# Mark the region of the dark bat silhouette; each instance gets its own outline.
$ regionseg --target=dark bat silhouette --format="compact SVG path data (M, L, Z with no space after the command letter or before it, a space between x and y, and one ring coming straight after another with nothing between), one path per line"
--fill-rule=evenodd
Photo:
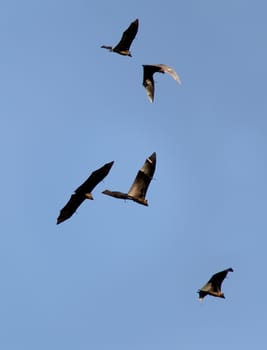
M101 193L117 198L122 199L127 199L132 200L138 203L143 205L148 206L148 202L145 198L147 191L149 185L153 177L155 171L156 163L156 155L155 151L152 155L147 158L142 168L138 172L134 181L128 193L121 193L123 192L105 190Z
M115 52L121 55L128 56L132 57L130 50L130 47L137 33L138 29L139 22L137 18L135 21L131 23L129 27L124 31L120 41L119 42L115 47L103 45L100 47L107 49L112 52Z
M223 281L227 275L228 272L233 272L233 268L229 268L225 270L224 270L213 275L207 283L198 291L199 295L199 299L201 302L206 295L210 295L216 297L225 298L224 294L221 291L221 286Z
M77 209L83 202L85 199L89 199L93 200L93 197L91 193L93 189L97 186L97 184L105 178L108 174L114 162L113 161L106 164L102 167L91 173L91 174L85 182L74 191L66 205L60 210L60 213L57 219L57 225L71 217Z
M153 74L157 72L162 73L167 73L173 77L178 83L181 83L180 79L175 70L168 66L163 64L154 64L152 65L143 65L143 86L145 87L146 91L148 97L150 102L152 103L154 99L154 89L155 91L154 83Z

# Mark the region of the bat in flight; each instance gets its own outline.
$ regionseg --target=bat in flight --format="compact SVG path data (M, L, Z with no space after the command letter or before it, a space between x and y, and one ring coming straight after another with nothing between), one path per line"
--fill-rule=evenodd
M213 275L207 283L198 291L199 295L199 300L202 301L205 296L208 295L215 296L213 297L225 298L224 294L221 291L221 286L228 273L229 272L233 272L233 268L229 268L225 270L224 270Z
M156 163L156 154L155 152L147 158L142 168L138 172L134 181L128 193L121 193L123 192L105 190L101 193L117 198L122 199L127 199L132 200L138 203L143 205L148 206L148 202L145 198L149 185L153 177L155 171Z
M119 42L115 47L103 45L100 47L107 49L111 52L115 52L121 55L128 56L132 57L130 50L130 47L137 33L138 29L139 22L137 18L135 21L131 23L129 27L124 31L122 36Z
M145 87L148 98L151 103L154 101L154 89L155 91L153 75L155 73L167 73L172 76L174 80L176 80L181 85L181 81L179 77L174 69L166 65L162 64L154 64L152 65L143 65L143 86Z
M100 182L107 176L114 162L113 161L106 164L100 168L91 173L87 180L74 191L66 205L60 210L60 213L57 219L57 225L64 221L70 218L76 211L78 207L82 204L84 200L89 199L93 200L92 191L98 184Z

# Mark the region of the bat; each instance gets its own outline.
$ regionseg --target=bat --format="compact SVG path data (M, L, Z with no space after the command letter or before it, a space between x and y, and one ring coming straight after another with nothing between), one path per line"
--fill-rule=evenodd
M132 200L138 203L143 205L148 206L148 202L145 198L149 185L153 177L155 171L156 163L156 154L155 152L147 158L142 168L138 172L134 181L128 193L124 193L116 191L105 190L102 193L116 198L128 200Z
M113 161L106 164L100 168L91 173L87 180L74 191L66 205L60 210L60 213L57 219L57 225L64 221L70 218L76 211L78 207L82 204L84 200L89 199L93 200L92 191L98 184L100 182L107 176L114 162Z
M100 47L107 49L111 52L115 52L121 55L128 56L132 57L130 50L130 47L137 33L139 24L139 20L137 18L135 21L131 23L129 27L124 31L122 36L119 42L115 47L103 45Z
M166 65L162 64L154 64L152 65L143 65L143 86L145 87L148 98L151 103L154 101L154 89L155 91L154 83L153 74L157 72L160 73L167 73L172 76L174 80L181 84L181 81L174 69Z
M199 295L199 299L201 302L206 295L210 295L216 297L225 298L224 294L221 291L221 286L223 281L226 277L228 272L233 272L233 268L229 268L225 270L224 270L213 275L207 283L198 291Z

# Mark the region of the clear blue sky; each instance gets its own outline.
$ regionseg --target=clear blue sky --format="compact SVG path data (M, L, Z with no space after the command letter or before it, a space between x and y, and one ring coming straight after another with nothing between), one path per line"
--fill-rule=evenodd
M228 0L224 1L204 0L159 1L9 0L0 3L0 53L1 175L2 182L0 260L0 348L4 350L193 350L266 348L267 309L266 305L267 187L267 108L266 89L267 73L266 18L267 6L265 1ZM149 207L117 200L100 194L105 188L127 191L145 158L157 151L157 169L147 195ZM95 200L85 202L71 219L57 226L56 217L73 192L95 169L112 160L116 161L108 176L93 192ZM156 75L155 103L150 105L142 84L142 64L163 63L172 66L182 78L181 87L168 75ZM124 57L99 48L103 44L116 44L122 33L135 18L139 18L140 28L132 47L133 58ZM207 297L200 305L196 291L215 273L229 267L234 269L222 285L226 300Z

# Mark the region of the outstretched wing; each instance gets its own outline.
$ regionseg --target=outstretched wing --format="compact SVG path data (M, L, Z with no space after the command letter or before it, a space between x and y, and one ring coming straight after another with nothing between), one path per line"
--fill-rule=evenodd
M91 173L91 174L86 181L75 190L75 194L76 193L90 194L92 191L97 185L100 182L107 176L110 170L113 165L114 161L111 162L106 164L100 168Z
M143 204L147 205L147 201L146 203L145 198L147 191L148 187L153 177L155 171L156 163L156 154L155 151L152 155L147 158L143 166L138 172L136 177L128 193L128 196L135 200L135 199L139 202L144 202Z
M74 193L70 198L66 205L60 210L60 213L57 219L57 224L59 224L64 221L71 217L76 211L78 207L82 204L82 202L86 199L84 195L80 194Z
M161 70L160 71L160 72L169 74L170 76L179 83L181 84L181 81L178 75L174 69L169 66L168 66L164 64L157 64L153 66L156 67Z
M153 78L151 79L146 79L143 83L144 86L146 90L146 93L150 102L152 103L154 100L154 82Z
M143 65L143 86L145 87L147 95L151 103L153 102L154 98L154 83L153 74L158 70L155 70L153 66L149 65Z
M137 18L135 21L131 23L129 27L124 31L120 41L119 42L114 48L113 50L116 51L125 51L129 50L132 43L137 33L138 29L139 22Z
M231 268L224 270L213 275L208 282L208 284L212 284L211 285L216 291L220 291L221 290L221 286L223 281L227 275L227 274L230 270L232 273L233 269Z

